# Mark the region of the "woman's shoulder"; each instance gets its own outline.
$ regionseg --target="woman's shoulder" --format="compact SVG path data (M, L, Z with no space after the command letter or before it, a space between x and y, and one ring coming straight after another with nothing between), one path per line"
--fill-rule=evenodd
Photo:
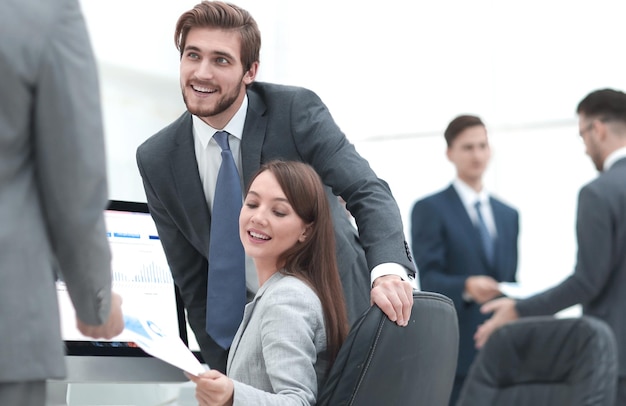
M319 298L311 286L303 280L294 276L282 274L277 274L272 279L272 285L268 287L264 295L266 301L275 304L305 305L310 306L313 304L321 306Z
M272 277L272 284L267 291L278 292L282 292L288 290L294 290L304 292L309 292L317 297L312 287L306 282L300 278L296 277L296 276L278 273Z

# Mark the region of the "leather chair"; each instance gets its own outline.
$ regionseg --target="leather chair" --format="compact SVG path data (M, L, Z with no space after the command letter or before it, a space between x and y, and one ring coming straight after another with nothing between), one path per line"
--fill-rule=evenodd
M427 292L414 292L414 302L409 323L406 327L399 327L388 319L377 306L371 307L353 326L330 371L329 376L318 397L318 406L334 406L349 405L362 406L411 405L444 406L448 404L456 367L458 351L458 328L456 312L450 299L440 294Z
M617 375L617 355L616 342L612 331L606 323L598 319L590 317L559 319L552 316L523 318L503 326L494 332L477 356L471 367L456 406L479 406L486 405L501 406L578 405L613 406L616 393Z

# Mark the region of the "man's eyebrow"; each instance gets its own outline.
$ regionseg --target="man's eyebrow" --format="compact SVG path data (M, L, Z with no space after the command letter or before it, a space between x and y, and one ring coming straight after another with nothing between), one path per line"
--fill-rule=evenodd
M185 45L184 51L197 51L199 52L200 50L201 49L196 46L192 45L187 45L186 47Z
M215 50L217 51L213 51L211 54L215 56L221 56L232 61L233 60L235 60L235 56L225 51Z
M228 52L224 51L217 50L210 53L213 55L226 57L228 59L234 59L234 56ZM198 46L192 45L186 45L184 49L185 52L192 51L198 52L202 52L202 51Z

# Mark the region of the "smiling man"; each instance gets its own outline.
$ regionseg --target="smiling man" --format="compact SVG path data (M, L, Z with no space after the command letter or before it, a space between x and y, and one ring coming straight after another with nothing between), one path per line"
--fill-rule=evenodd
M222 199L221 185L226 184L239 194L239 201L217 206L235 209L241 206L241 193L262 163L275 159L294 160L308 163L317 171L325 185L332 211L337 245L337 257L350 320L354 320L374 302L394 321L402 327L408 323L412 302L412 282L415 271L404 235L400 212L386 182L378 178L341 131L318 96L307 89L256 82L261 41L257 24L247 11L231 4L203 1L180 17L175 30L175 41L180 54L180 84L187 110L174 122L153 136L137 149L137 160L151 213L154 218L175 281L181 292L191 326L200 345L204 358L212 368L224 370L233 328L224 334L207 332L224 312L218 307L236 296L236 307L253 297L259 287L252 261L246 259L245 263L227 252L243 252L239 241L220 249L213 248L227 239L226 232L216 232L218 222L228 228L237 227L236 220L222 222L233 213L223 214L215 205ZM224 261L235 264L227 275L238 281L231 283L217 277L216 266ZM218 285L223 286L221 294L225 302L207 303L207 292ZM222 162L230 165L228 170L239 179L235 182L220 182ZM341 196L358 226L358 231L351 224L336 196ZM244 310L238 308L235 315L229 318L237 328Z
M411 228L413 253L420 273L420 281L422 289L444 294L454 301L459 323L459 359L450 404L455 403L467 373L476 353L474 346L473 335L478 325L486 319L480 312L479 305L501 295L498 286L499 281L514 281L517 267L517 250L519 221L517 211L489 194L483 184L483 176L492 155L485 126L479 117L470 115L460 115L450 122L444 133L447 144L446 156L456 169L457 177L450 186L442 191L418 201L413 207Z

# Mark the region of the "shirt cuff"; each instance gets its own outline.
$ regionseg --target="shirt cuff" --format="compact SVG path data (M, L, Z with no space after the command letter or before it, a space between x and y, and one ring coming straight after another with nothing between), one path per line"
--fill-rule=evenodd
M388 275L395 275L399 276L402 280L410 282L413 289L419 290L417 279L412 273L410 276L405 267L399 264L395 263L382 263L373 268L371 272L371 286L373 286L373 283L378 277Z

